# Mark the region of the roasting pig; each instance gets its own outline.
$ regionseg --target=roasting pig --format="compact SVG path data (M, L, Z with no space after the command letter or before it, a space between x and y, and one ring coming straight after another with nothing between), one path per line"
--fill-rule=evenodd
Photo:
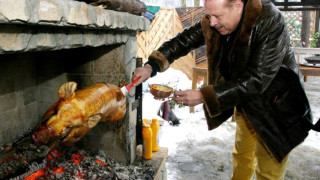
M124 117L126 110L126 99L119 87L111 84L97 83L89 86L81 90L75 91L78 83L72 82L67 82L58 89L59 101L49 108L42 119L46 119L38 129L33 133L32 138L37 145L47 144L53 140L60 139L62 140L62 144L67 145L73 144L82 138L86 134L99 122L115 122L120 120Z

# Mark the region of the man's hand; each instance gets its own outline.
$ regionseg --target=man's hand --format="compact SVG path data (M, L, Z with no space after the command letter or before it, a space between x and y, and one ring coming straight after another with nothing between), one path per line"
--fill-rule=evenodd
M203 97L200 91L198 90L186 90L184 91L176 91L175 90L173 99L176 103L181 104L183 104L189 106L193 106L197 105L201 103L203 103Z
M148 65L143 66L145 67L140 67L136 68L134 72L131 80L133 81L138 78L141 77L134 85L135 86L137 86L148 79L151 75L152 71L152 67Z

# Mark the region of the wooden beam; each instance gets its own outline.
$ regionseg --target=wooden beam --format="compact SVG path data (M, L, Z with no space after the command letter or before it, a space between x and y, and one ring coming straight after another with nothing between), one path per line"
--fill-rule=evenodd
M320 1L318 0L302 0L299 2L294 2L286 0L282 2L279 2L279 0L272 0L273 3L282 11L304 11L319 10L320 8Z
M136 0L77 0L79 1L83 1L88 3L92 5L101 7L105 9L108 9L123 12L127 12L131 14L138 15L143 15L146 11L146 4L143 2Z
M315 26L315 32L319 32L320 34L320 19L319 18L320 14L320 10L318 10L316 11Z
M276 0L272 0L272 1L275 5L284 6L318 6L320 5L320 1L318 0L301 0L301 2L296 2L285 0L284 2L280 2Z
M304 7L298 8L294 8L282 7L278 7L279 10L284 11L312 11L319 10L320 9L320 5L319 7L313 7L315 8L308 7L302 8Z

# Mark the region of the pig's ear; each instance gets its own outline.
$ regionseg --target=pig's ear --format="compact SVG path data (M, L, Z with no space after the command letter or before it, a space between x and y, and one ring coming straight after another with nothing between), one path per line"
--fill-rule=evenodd
M97 114L93 115L89 117L88 118L88 127L91 128L95 126L96 126L96 124L100 121L101 117L101 114Z
M74 91L76 90L77 84L76 82L67 82L60 86L59 91L58 89L58 94L61 99L66 99L70 98L74 96Z

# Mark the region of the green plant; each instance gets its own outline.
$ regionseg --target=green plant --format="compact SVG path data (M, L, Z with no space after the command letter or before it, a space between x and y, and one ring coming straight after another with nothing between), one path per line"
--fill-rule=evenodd
M320 36L319 32L316 32L316 33L312 35L311 47L313 48L317 47L317 42L320 41Z
M175 101L171 100L170 101L169 105L170 103L170 109L174 109L176 104L177 104ZM182 108L186 106L183 104L178 104L178 108Z
M184 108L186 106L184 104L180 104L179 103L178 108Z
M175 107L175 103L176 105L175 101L171 100L170 101L169 105L170 103L170 109L174 109Z

